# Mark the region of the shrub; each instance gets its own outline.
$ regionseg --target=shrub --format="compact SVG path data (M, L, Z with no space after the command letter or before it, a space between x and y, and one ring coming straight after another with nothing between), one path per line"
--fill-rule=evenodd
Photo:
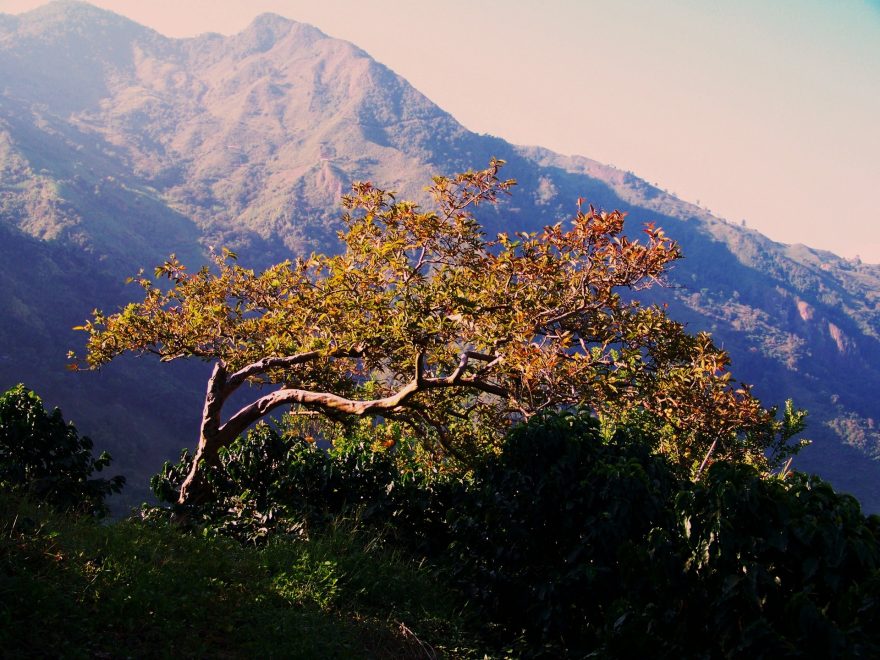
M112 460L105 451L95 458L92 453L93 443L88 437L80 436L73 424L65 423L60 410L56 408L50 414L46 411L39 396L20 384L0 395L0 486L3 490L21 492L34 499L46 502L61 510L102 515L107 511L105 498L112 493L120 492L124 484L124 477L92 478L93 472L101 472Z
M247 542L261 542L276 533L305 534L311 528L325 525L344 515L356 516L362 523L375 526L392 525L398 539L411 546L436 536L428 533L429 526L438 527L442 521L443 479L418 466L414 461L400 461L406 450L397 445L392 449L376 449L368 433L351 428L347 435L339 438L333 451L320 447L310 437L298 434L289 428L261 423L220 452L218 465L205 470L212 496L202 504L182 506L176 504L180 487L191 468L192 457L184 450L177 465L168 463L151 481L151 486L160 501L171 504L174 511L208 532L229 535ZM148 510L148 515L158 515L157 510Z
M501 455L477 473L471 495L453 520L449 558L459 587L477 602L504 639L519 638L518 655L629 657L690 657L817 653L823 657L878 656L880 645L880 517L865 517L853 497L838 494L817 477L766 478L749 466L718 462L695 484L652 450L655 441L635 428L623 428L606 439L596 421L585 416L565 414L539 418L511 433Z
M793 474L785 479L764 479L745 466L719 462L710 469L705 479L677 495L672 507L675 517L676 556L685 573L683 587L671 604L678 613L669 640L688 640L691 652L701 646L721 648L728 655L756 655L799 656L805 652L822 657L880 657L880 517L865 517L853 496L835 493L829 484L814 476ZM626 636L626 625L621 625L617 637Z
M551 648L558 652L585 651L597 646L610 607L627 595L624 577L631 574L649 582L651 566L644 545L652 530L671 528L673 514L667 506L683 481L667 460L653 453L649 441L634 430L624 429L605 441L597 421L586 415L565 414L543 417L513 430L500 456L477 473L471 499L454 519L451 548L457 581L503 630L506 636L521 635L526 649Z

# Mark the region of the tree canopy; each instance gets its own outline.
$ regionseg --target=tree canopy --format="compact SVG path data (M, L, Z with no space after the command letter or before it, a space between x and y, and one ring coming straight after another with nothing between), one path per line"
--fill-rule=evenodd
M707 456L734 458L767 467L767 452L779 458L789 452L788 433L799 420L793 413L780 423L745 388L734 385L727 370L728 356L705 333L689 334L659 307L640 304L620 293L656 285L680 250L660 229L648 223L641 241L624 234L624 213L599 211L580 200L571 223L549 226L540 232L484 236L473 209L507 194L515 181L498 178L502 161L493 160L487 169L434 178L429 190L435 206L428 210L368 183L355 183L343 202L342 253L333 256L315 255L277 264L258 273L241 266L228 249L213 254L213 264L191 273L172 256L154 272L171 283L162 286L142 275L134 279L143 289L144 299L108 316L96 310L81 329L88 333L87 366L97 368L125 352L156 354L163 361L194 357L214 363L206 394L199 445L191 474L181 489L180 502L199 497L199 461L217 462L217 451L278 406L292 406L293 411L334 417L367 416L404 423L418 432L433 451L465 462L494 443L511 423L552 408L587 407L608 423L638 419L661 430L662 450L694 472ZM265 387L251 401L224 418L222 408L231 395L246 383Z

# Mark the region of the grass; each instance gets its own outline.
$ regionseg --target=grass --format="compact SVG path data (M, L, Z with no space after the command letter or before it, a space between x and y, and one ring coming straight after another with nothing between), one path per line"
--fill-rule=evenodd
M311 539L277 539L262 548L246 547L227 539L186 535L170 524L129 520L108 524L67 518L38 506L0 497L0 646L5 657L125 658L151 657L382 658L483 657L477 624L466 615L460 602L433 571L388 546L379 535L367 533L352 521L343 521Z

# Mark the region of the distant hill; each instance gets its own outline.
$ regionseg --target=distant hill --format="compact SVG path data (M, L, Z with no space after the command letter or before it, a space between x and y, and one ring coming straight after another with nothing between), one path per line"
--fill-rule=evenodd
M586 158L565 156L470 132L398 76L352 44L327 37L314 27L264 14L238 35L170 39L117 15L84 3L61 1L19 16L0 15L0 307L0 388L24 380L115 455L117 464L138 484L195 437L203 384L203 365L175 369L130 359L97 375L64 373L65 352L83 341L68 329L96 307L112 310L135 293L121 283L140 268L150 269L173 251L187 264L200 265L208 245L225 245L237 251L243 263L257 267L312 250L335 250L339 198L352 180L367 180L419 200L430 175L483 167L492 155L509 161L504 173L520 181L510 201L481 213L487 231L536 229L571 216L578 196L601 208L627 210L634 232L642 222L655 221L682 245L685 257L672 271L673 287L652 294L694 330L708 329L732 355L736 377L751 383L765 404L781 404L787 397L810 411L808 436L815 441L796 462L801 469L819 472L841 489L856 494L870 511L880 511L880 306L880 268L805 247L777 244L753 230L726 222L629 174Z

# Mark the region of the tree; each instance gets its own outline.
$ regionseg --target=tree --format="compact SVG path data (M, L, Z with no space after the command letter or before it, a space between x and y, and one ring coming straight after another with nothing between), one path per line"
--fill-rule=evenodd
M0 396L0 489L23 492L29 496L48 503L59 509L102 516L108 511L104 500L109 494L121 492L125 477L117 476L108 479L92 477L94 472L101 472L112 460L106 451L96 458L92 454L93 443L90 438L80 435L74 426L65 422L59 409L47 413L39 396L20 383Z
M729 359L706 334L690 335L659 308L621 299L620 290L645 288L659 281L669 263L679 257L679 249L658 227L645 226L646 242L633 241L623 233L624 213L578 208L569 229L557 224L537 233L502 234L487 240L473 214L474 206L495 202L516 183L497 177L503 161L493 160L487 169L432 179L435 210L424 210L368 183L357 183L345 198L341 255L317 255L277 264L258 274L239 265L228 250L213 255L213 265L190 274L173 256L154 272L171 281L166 289L139 275L145 299L109 316L97 311L81 329L88 333L87 365L96 369L124 352L157 354L162 361L194 357L212 362L193 468L179 491L182 504L206 495L199 462L217 463L217 452L251 425L280 406L338 418L367 416L409 424L438 453L465 462L494 442L512 421L526 419L545 409L586 404L608 422L638 416L664 429L664 449L685 465L696 466L708 452L763 464L768 447L784 455L786 438L776 439L780 428L745 388L735 390L725 369ZM223 418L223 406L243 384L276 387Z

